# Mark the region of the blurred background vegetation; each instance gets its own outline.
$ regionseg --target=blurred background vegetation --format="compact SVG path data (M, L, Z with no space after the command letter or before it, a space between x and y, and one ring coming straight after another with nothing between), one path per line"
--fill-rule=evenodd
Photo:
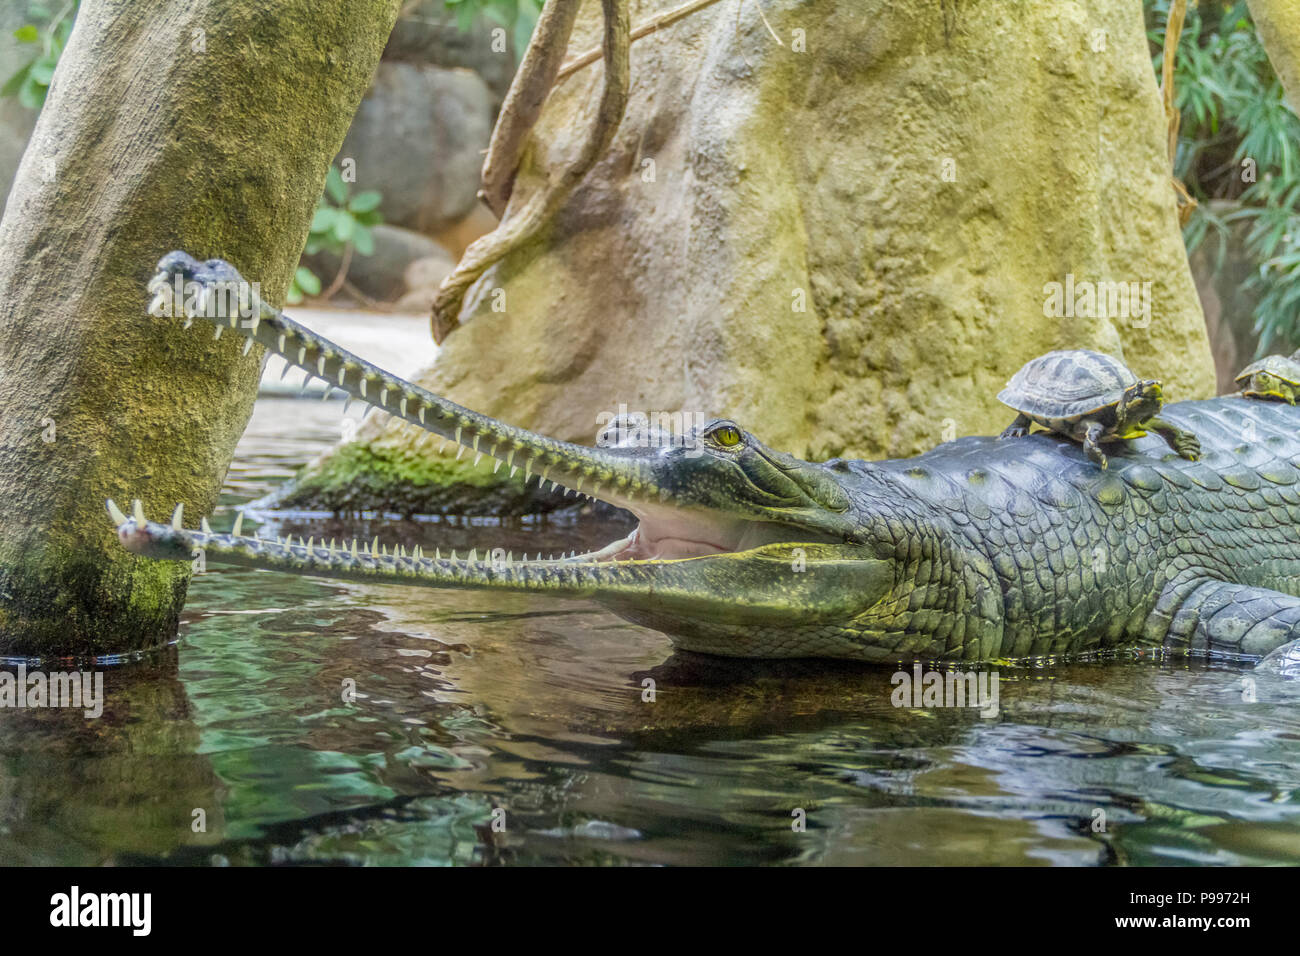
M1218 306L1226 323L1218 338L1233 338L1241 359L1300 346L1296 309L1300 294L1300 120L1284 100L1283 91L1258 38L1246 3L1202 1L1188 8L1175 63L1175 101L1182 117L1174 172L1199 204L1183 231L1205 301L1208 291L1220 301L1207 304L1207 313ZM1145 9L1154 67L1158 75L1170 0L1146 0ZM1229 342L1217 341L1215 358ZM1206 315L1215 339L1214 316Z

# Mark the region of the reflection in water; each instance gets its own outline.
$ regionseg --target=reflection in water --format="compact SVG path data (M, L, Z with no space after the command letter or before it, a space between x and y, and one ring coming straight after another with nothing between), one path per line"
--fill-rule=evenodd
M232 568L210 568L193 583L178 645L108 672L106 713L98 722L64 711L0 711L0 863L166 862L541 863L1099 864L1294 862L1300 859L1297 684L1272 675L1146 659L1000 669L1000 714L985 720L972 710L895 708L889 669L831 663L725 661L674 652L666 639L584 603L341 583ZM225 508L255 499L338 436L339 404L262 399L227 482ZM583 527L473 527L474 544L544 551L581 545ZM466 530L429 522L367 523L364 532L431 546ZM344 534L357 526L297 521L293 532ZM198 809L204 810L207 832L194 832Z

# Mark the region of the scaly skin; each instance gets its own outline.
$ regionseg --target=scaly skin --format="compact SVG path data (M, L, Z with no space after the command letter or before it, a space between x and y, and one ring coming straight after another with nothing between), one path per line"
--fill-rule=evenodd
M620 447L594 449L554 441L461 408L361 361L258 302L256 323L206 319L283 355L353 395L479 451L572 487L587 482L596 496L630 510L642 521L634 535L591 555L536 561L398 553L374 547L279 542L183 529L179 512L171 525L147 522L138 506L130 519L109 504L125 547L156 559L189 560L197 548L210 560L294 573L439 587L505 590L592 598L627 619L663 631L682 649L729 656L982 661L1148 647L1253 661L1300 638L1300 408L1233 397L1166 405L1162 418L1201 439L1201 461L1184 460L1155 435L1109 445L1110 469L1102 472L1075 443L1055 435L1031 435L1012 442L970 436L907 460L804 462L769 448L731 422L714 421L678 445L641 447L640 439L662 440L653 429L633 428ZM205 285L239 276L220 259L201 264L175 252L162 261L156 292L176 273ZM162 290L150 311L166 312L168 294Z

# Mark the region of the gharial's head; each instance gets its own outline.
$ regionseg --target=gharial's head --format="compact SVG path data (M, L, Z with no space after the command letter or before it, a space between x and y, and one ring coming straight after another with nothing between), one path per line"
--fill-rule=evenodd
M258 320L233 329L362 400L517 470L628 510L639 520L632 533L588 554L542 560L391 554L381 549L283 543L183 529L179 519L162 525L115 513L122 544L139 555L185 561L201 547L209 559L325 576L389 579L417 585L519 591L594 598L625 618L671 634L681 647L740 656L830 656L887 658L893 645L873 640L886 632L897 635L897 607L915 596L900 586L899 560L916 544L902 538L886 500L874 505L862 475L834 462L816 465L769 448L730 419L715 419L676 434L641 419L617 419L601 431L595 448L557 441L457 406L339 349L264 304ZM201 270L178 258L173 265L197 275L229 276L233 270L204 263Z

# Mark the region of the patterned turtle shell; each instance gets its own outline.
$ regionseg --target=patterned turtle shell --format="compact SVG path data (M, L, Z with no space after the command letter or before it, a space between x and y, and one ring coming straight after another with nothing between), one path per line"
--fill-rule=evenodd
M1261 372L1266 372L1290 385L1300 386L1300 361L1295 360L1295 356L1287 357L1280 355L1269 355L1249 365L1237 374L1234 380L1236 384L1243 387L1249 385L1251 377L1255 374Z
M1118 403L1127 389L1137 383L1137 378L1121 361L1109 355L1090 350L1079 349L1049 352L1028 362L1013 376L997 397L1003 403L1015 410L1034 417L1062 419L1078 419Z

